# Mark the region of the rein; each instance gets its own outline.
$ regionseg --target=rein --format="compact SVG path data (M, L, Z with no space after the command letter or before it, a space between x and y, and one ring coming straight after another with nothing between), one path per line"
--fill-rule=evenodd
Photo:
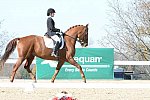
M77 42L82 42L82 40L77 39L79 38L75 39L77 38L71 36L64 33L64 36L67 36L73 39L79 41Z

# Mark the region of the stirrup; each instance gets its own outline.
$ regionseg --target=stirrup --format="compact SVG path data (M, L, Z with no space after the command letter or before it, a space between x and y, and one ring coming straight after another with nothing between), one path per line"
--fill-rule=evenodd
M51 54L51 56L57 57L57 53L56 55L53 51Z

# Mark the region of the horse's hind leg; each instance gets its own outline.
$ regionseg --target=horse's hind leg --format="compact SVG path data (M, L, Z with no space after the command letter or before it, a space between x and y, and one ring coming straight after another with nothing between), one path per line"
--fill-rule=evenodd
M69 63L75 66L79 69L81 76L84 82L85 83L86 83L86 79L83 71L82 70L81 66L72 58L69 58L68 61Z
M59 72L61 67L64 63L64 61L59 61L56 68L55 72L52 78L51 82L54 83L54 79L55 80L57 75Z
M24 58L20 57L19 57L16 63L13 67L12 76L11 74L10 82L13 82L16 72L24 60Z
M26 69L30 76L32 80L34 80L36 83L36 79L35 76L30 69L30 65L31 65L34 58L33 54L32 56L31 56L26 59L26 64L25 62L24 68Z

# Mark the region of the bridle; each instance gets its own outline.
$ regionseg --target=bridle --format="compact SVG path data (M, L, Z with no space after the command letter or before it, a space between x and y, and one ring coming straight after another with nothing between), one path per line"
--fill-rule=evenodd
M86 30L84 32L80 37L82 36L85 38L81 39L79 37L77 38L76 38L64 33L64 36L67 36L81 43L82 44L86 43L84 42L86 38L87 37L83 36L84 35L89 33L87 33L88 31L86 26Z

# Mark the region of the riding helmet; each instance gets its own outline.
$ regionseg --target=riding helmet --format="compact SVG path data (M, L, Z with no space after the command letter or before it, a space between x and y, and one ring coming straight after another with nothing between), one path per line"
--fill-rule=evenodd
M49 8L47 11L47 16L51 15L49 14L51 13L55 13L55 10L53 8Z

